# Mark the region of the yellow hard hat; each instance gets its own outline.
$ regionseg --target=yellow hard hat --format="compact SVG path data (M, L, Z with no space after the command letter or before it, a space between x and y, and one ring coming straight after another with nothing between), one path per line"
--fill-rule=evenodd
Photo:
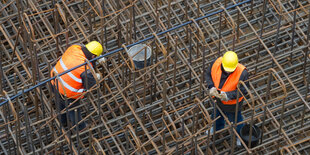
M100 56L103 51L103 47L102 46L99 42L95 41L93 41L89 42L87 45L86 43L86 48L93 54L97 56Z
M223 56L222 63L224 70L228 72L233 72L236 68L238 64L238 57L236 53L232 51L227 51Z

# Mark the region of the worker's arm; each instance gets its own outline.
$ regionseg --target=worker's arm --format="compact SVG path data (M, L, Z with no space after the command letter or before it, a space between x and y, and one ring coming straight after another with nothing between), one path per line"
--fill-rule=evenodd
M81 76L84 89L89 89L96 84L96 81L92 74L90 70L88 69L85 73L85 71L79 76ZM87 81L87 87L86 84L86 79Z
M211 75L211 69L215 61L213 61L207 69L205 73L205 78L208 89L212 89L210 88L214 87L214 85Z
M237 97L237 90L233 90L235 91L226 92L227 96L229 100L236 99ZM247 70L245 69L244 69L241 75L239 80L241 81L245 81L248 80L249 74ZM240 85L240 89L244 96L245 94L246 96L247 92L243 85ZM248 82L245 82L245 83L247 86L248 88L249 86ZM240 97L243 95L239 94L239 98Z

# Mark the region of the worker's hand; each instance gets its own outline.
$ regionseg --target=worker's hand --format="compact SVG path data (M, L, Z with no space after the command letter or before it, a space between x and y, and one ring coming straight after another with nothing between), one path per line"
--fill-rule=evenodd
M100 73L96 73L96 76L99 81L103 78L102 77Z
M221 95L220 93L219 98L223 101L228 101L229 100L227 96L226 92L221 91Z
M101 58L98 60L99 64L104 65L102 64L106 63L106 61L107 61L105 57Z
M210 89L210 95L213 96L217 97L219 94L217 90L217 88L213 87Z

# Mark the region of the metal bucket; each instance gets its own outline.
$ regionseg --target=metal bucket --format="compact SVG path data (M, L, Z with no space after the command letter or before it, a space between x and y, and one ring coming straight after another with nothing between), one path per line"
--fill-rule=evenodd
M252 132L251 145L251 149L252 148L258 145L259 143L259 142L261 135L261 131L257 126L253 124L252 129L253 127ZM245 125L241 128L240 135L242 139L245 143L247 146L249 141L250 135L250 126L251 125L247 124Z
M135 68L140 69L144 68L145 60L146 62L146 66L149 66L151 63L151 59L150 59L152 54L151 49L150 47L144 44L138 44L132 47L127 51L129 56L131 57L135 66ZM145 51L146 53L146 61L145 58Z

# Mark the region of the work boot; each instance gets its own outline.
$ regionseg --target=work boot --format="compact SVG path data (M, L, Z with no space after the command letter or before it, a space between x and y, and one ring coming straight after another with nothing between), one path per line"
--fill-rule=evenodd
M240 147L241 146L241 142L239 138L238 137L236 143L237 147Z
M210 132L212 135L213 131L213 127L210 128ZM205 133L206 133L207 136L208 134L208 130L207 129Z

